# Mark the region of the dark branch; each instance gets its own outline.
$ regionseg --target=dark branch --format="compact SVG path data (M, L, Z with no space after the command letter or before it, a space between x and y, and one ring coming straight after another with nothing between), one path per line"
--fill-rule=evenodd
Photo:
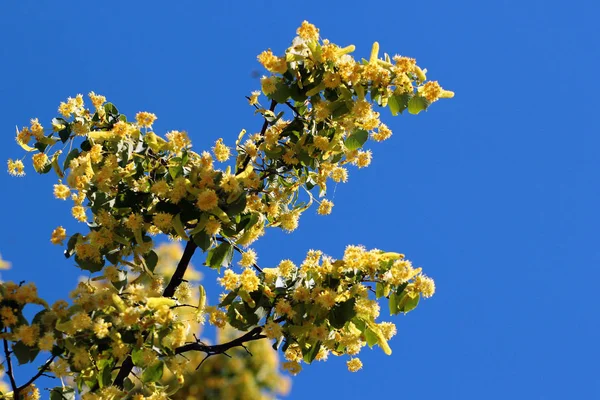
M22 385L18 388L19 391L23 390L28 386L35 382L38 378L42 376L45 376L50 377L44 373L49 369L51 364L56 356L54 355L47 360L45 364L41 366L37 374L32 377L29 381Z
M218 237L216 241L228 243L240 254L243 254L244 252L240 247L226 239L222 237ZM263 273L263 270L255 263L253 263L252 266L254 268L260 273Z
M249 355L250 353L245 345L246 342L262 339L267 337L262 334L262 327L257 327L236 339L233 340L226 343L214 345L207 345L199 341L187 344L176 349L175 350L175 354L181 354L190 351L199 351L207 354L198 367L209 357L218 354L223 354L227 355L226 352L231 349L237 347L243 347Z
M183 254L174 273L173 274L169 283L163 293L163 297L173 297L176 289L183 282L183 278L187 269L187 268L197 246L193 241L194 240L189 240L186 246Z
M3 341L4 347L4 351L6 359L7 365L7 373L9 377L11 385L13 392L13 398L19 399L19 394L20 390L17 386L14 375L11 356L9 349L7 340L5 338Z
M175 271L172 276L170 281L163 293L163 297L173 297L177 288L183 281L185 273L197 246L192 240L188 241L181 259L180 260ZM128 377L132 370L134 365L131 356L128 356L123 362L117 375L113 383L116 386L122 388L126 377Z

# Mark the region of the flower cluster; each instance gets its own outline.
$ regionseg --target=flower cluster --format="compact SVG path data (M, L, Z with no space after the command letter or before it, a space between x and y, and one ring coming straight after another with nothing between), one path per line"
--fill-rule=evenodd
M301 215L316 202L318 215L330 215L335 204L326 197L329 183L348 182L349 167L365 168L372 162L372 152L364 147L369 139L381 143L393 134L380 120L379 108L388 107L394 116L406 110L415 115L437 100L454 96L434 81L429 81L414 59L401 56L379 56L379 45L375 42L368 60L353 59L354 46L342 47L320 37L319 29L304 21L290 47L278 56L268 49L257 57L269 74L261 79L261 89L248 96L249 103L261 118L262 128L251 134L243 129L233 147L220 137L210 151L195 152L187 131L171 131L162 136L153 131L157 115L143 111L130 120L103 96L91 91L89 108L81 94L62 102L48 130L36 118L17 132L16 142L31 155L33 167L39 174L54 171L59 181L52 188L56 199L73 201L72 216L86 226L85 231L69 235L61 225L50 236L52 244L66 245L65 256L73 257L78 267L95 275L71 292L71 305L61 300L50 307L38 298L33 285L2 284L0 314L4 338L12 342L15 354L24 362L32 361L39 351L51 351L51 364L46 368L58 377L73 377L84 399L117 398L134 394L136 399L159 397L186 381L178 354L195 349L206 353L207 357L244 346L234 339L226 347L208 346L192 336L204 320L231 333L235 327L250 341L269 337L286 358L283 367L292 374L300 372L302 361L325 360L329 354L350 356L347 365L350 372L362 369L362 362L356 356L365 345L378 345L388 354L392 351L386 342L397 332L393 323L376 321L380 312L377 298L387 298L391 315L415 309L421 297L428 298L436 291L434 283L400 254L349 246L342 259L336 260L311 250L299 267L287 259L274 268L260 269L256 253L248 247L273 226L292 233L299 225ZM190 273L189 261L197 247L206 253L205 265L216 270L226 267L219 280L226 292L217 306L207 306L204 289ZM187 242L184 254L167 269L159 266L171 256L154 245L156 235ZM29 324L22 316L22 307L31 302L45 307ZM23 160L8 160L8 173L21 177L25 172ZM128 378L132 368L138 368L141 386ZM240 253L240 272L232 268L234 252ZM220 380L209 380L206 390L220 386ZM162 372L170 370L172 380L166 385ZM226 367L241 372L240 363ZM273 391L275 387L263 383L258 386Z

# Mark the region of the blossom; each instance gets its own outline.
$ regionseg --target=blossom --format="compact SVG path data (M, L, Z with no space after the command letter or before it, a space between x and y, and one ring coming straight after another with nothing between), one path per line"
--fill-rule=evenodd
M136 114L136 118L137 124L141 127L145 127L150 128L158 117L155 114L147 112L139 112Z
M292 375L297 375L302 369L301 365L298 362L294 361L287 361L289 362L285 362L282 364L282 368L287 371Z
M44 169L48 164L48 156L44 153L38 153L32 156L34 169L38 172L42 172Z
M268 96L269 95L275 92L276 89L277 79L274 75L269 77L263 76L260 81L261 83L261 88L263 93Z
M317 212L321 215L328 215L331 213L334 203L326 199L324 199L319 206Z
M62 245L66 237L66 230L61 226L60 226L53 230L50 240L52 244L58 245Z
M257 260L257 256L256 252L252 249L248 249L243 253L241 258L239 262L238 262L240 266L245 267L250 267L255 264Z
M305 20L297 30L297 34L301 38L305 40L312 40L317 41L319 38L319 29L314 25Z
M196 205L200 210L204 211L208 211L212 209L218 205L218 197L215 191L211 189L204 189L198 196L197 200Z
M68 186L59 183L54 185L54 196L58 199L60 199L65 200L69 198L70 194L70 190Z
M231 152L230 148L223 144L223 139L221 138L216 141L214 148L213 146L213 152L215 156L216 159L221 162L224 162L228 160L231 154Z
M250 96L249 95L248 101L250 105L254 105L258 104L258 97L260 96L261 92L259 91L253 91Z
M356 372L361 369L363 365L360 359L358 358L351 358L347 363L348 370L351 372Z
M10 175L15 176L23 176L25 175L23 162L21 160L17 160L13 161L14 160L10 159L8 161L8 171Z
M254 291L258 289L260 281L256 275L255 270L247 268L243 272L240 277L240 281L243 289L249 293Z

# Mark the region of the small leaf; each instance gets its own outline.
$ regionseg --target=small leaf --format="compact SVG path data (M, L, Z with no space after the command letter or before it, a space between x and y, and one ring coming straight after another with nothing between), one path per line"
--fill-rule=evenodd
M378 299L384 296L385 289L383 284L381 282L377 282L376 287L376 298L378 298Z
M355 150L361 148L368 139L368 131L360 129L355 129L348 137L345 142L345 145L348 150Z
M50 392L50 400L74 400L75 398L75 389L71 387L54 387Z
M162 378L163 374L163 369L164 365L163 361L159 361L148 367L143 371L141 380L145 383L156 382Z
M69 168L71 160L72 160L78 157L80 153L79 150L80 149L75 148L69 152L63 164L63 170L65 170L65 171Z
M232 259L233 255L233 248L230 243L224 242L209 251L206 260L205 264L213 268L218 268L229 265Z
M321 347L321 343L319 340L318 342L308 349L308 351L303 351L304 355L303 356L303 360L308 364L312 363L316 357Z
M202 231L194 235L192 238L195 244L205 252L210 248L211 244L211 237L206 232Z
M393 95L388 98L388 104L391 114L395 117L398 113L402 113L408 106L408 103L410 99L409 95L405 93L401 95Z
M335 305L332 309L329 315L329 319L330 325L337 329L341 329L344 325L356 315L356 311L354 309L355 299L351 299L349 300Z
M425 98L418 96L413 96L408 102L408 109L409 113L416 115L417 114L424 110L426 110L430 103Z
M378 343L378 337L370 328L366 328L364 332L364 333L368 346L371 348L376 344Z
M144 256L144 260L146 264L146 267L152 272L154 272L154 270L157 264L158 260L158 255L152 249L150 252L145 255Z
M270 95L270 98L274 100L278 103L285 103L290 96L291 94L289 87L285 84L280 81L276 84L276 88L275 92Z

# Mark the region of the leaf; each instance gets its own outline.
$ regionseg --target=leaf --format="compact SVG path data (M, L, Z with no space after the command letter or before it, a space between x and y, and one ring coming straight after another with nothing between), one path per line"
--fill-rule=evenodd
M219 304L220 307L224 307L229 305L234 301L238 294L236 289L233 291L228 293Z
M76 149L71 150L68 154L64 161L63 166L63 170L65 171L69 168L71 160L72 160L78 157L80 153L79 149L75 148Z
M316 357L321 347L321 342L319 341L311 347L307 351L303 351L304 355L303 356L303 360L308 364L312 363Z
M388 105L391 113L394 117L399 113L401 113L407 108L410 97L407 93L400 95L393 95L388 98Z
M152 249L150 252L144 255L144 260L146 264L146 267L152 272L154 272L154 270L157 264L158 260L158 255Z
M394 315L398 314L398 296L396 293L392 293L390 296L388 304L389 306L390 315Z
M279 81L276 86L276 88L275 92L270 95L270 98L274 100L278 103L285 103L290 96L291 92L288 86L283 83L284 82Z
M416 308L418 304L420 299L420 295L418 293L415 297L409 296L407 293L401 300L399 306L398 304L398 309L400 312L407 313L411 311Z
M247 200L246 196L246 192L243 192L237 199L230 204L227 205L224 210L226 214L230 217L233 217L243 212L246 207Z
M355 129L348 137L345 142L345 145L348 150L355 150L361 148L368 139L368 132L364 130L360 129Z
M145 383L156 382L162 378L163 374L163 369L164 365L163 361L158 361L144 370L142 374L141 380Z
M88 271L92 273L99 272L105 264L105 260L102 256L101 263L98 263L90 260L86 260L79 258L77 254L75 256L75 261L81 269Z
M28 363L30 360L30 348L23 343L22 341L17 341L13 346L13 352L15 355L20 365Z
M117 108L111 103L107 103L104 105L104 109L106 113L116 117L119 113Z
M377 282L376 287L376 298L378 299L384 296L384 292L385 292L384 286L381 282Z
M345 324L346 322L350 320L356 315L356 311L354 309L355 299L351 299L349 300L335 305L330 312L329 319L330 325L337 329L341 329Z
M364 332L364 333L366 340L367 343L370 348L374 347L372 346L378 343L378 337L370 328L366 328Z
M192 238L195 244L205 252L210 248L211 244L211 237L206 232L202 231L194 235Z
M226 266L230 264L233 257L233 248L230 243L224 242L209 251L206 259L205 264L213 268L219 268L222 266Z
M409 113L416 115L417 114L424 110L426 110L430 103L425 98L418 96L413 96L408 102L408 109Z
M71 387L55 387L51 390L50 395L50 400L74 400L75 398L75 389Z
M72 256L74 248L77 243L78 239L81 235L77 233L70 237L70 238L67 243L67 247L65 251L64 252L66 258L68 258Z
M131 355L132 361L135 366L139 366L143 365L143 358L144 350L143 348L139 348L133 350Z

